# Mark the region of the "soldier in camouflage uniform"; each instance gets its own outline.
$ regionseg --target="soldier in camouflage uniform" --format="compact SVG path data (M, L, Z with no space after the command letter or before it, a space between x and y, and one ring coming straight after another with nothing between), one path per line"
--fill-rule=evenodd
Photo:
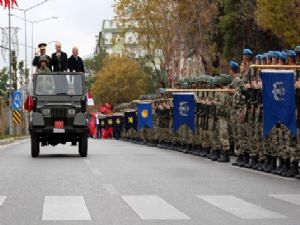
M229 152L230 150L230 142L228 125L229 123L230 109L230 105L228 104L230 101L230 97L228 92L220 92L219 95L218 102L218 106L217 110L219 127L219 137L221 145L221 154L219 159L217 160L220 162L230 162ZM228 89L227 85L229 85L230 84L232 80L230 76L225 75L221 75L220 84L221 84L221 88Z

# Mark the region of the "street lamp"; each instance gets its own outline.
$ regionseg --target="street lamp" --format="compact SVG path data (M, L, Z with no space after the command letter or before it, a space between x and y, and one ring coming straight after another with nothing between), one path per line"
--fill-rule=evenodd
M32 27L32 41L31 39L32 43L31 44L33 48L34 42L34 37L33 39L34 35L33 36L34 32L34 24L35 24L46 21L54 19L58 19L59 18L55 16L51 16L53 17L50 17L34 21L29 21L27 22L31 23ZM31 63L33 60L33 58L34 52L33 54L33 49L32 47L31 57ZM31 65L31 74L33 74L33 67L32 62Z
M33 9L46 3L49 0L44 0L44 1L30 7L25 9L16 8L12 8L20 11L21 11L24 13L24 17L25 33L25 69L27 69L27 46L26 48L27 44L27 12Z
M31 23L32 28L32 32L31 49L32 49L31 56L31 62L33 61L33 54L34 56L33 50L35 49L33 45L34 45L34 24L35 24L46 21L54 19L58 19L59 18L55 16L51 16L53 17L50 17L34 21L27 20L25 21ZM25 19L19 16L13 14L11 15L19 19L24 20L25 20ZM31 74L33 73L33 67L31 63ZM27 58L25 58L25 63L27 66ZM25 50L27 45L26 43L24 44L25 48ZM27 57L27 51L25 54L25 57ZM26 37L26 38L27 41L27 37ZM26 36L28 36L26 35L25 35Z

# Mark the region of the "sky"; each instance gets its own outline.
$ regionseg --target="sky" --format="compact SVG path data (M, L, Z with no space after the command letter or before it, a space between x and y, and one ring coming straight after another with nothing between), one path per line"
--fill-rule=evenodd
M60 41L62 45L62 50L68 54L68 56L71 55L71 50L73 46L77 46L79 49L79 55L82 57L86 57L93 54L96 43L96 35L98 35L102 27L102 23L104 19L111 19L114 15L112 6L115 0L47 0L46 3L27 12L27 20L36 21L52 17L58 17L58 19L53 19L37 23L34 24L34 32L33 39L35 48L41 42L49 43L47 49L47 54L50 55L55 52L54 41ZM12 23L12 27L19 27L18 38L20 44L25 44L25 36L24 21L13 16L11 18ZM20 9L25 9L35 5L46 0L17 0ZM8 10L0 6L0 27L8 27ZM31 46L32 39L31 30L31 23L28 23L27 28L27 45ZM25 60L25 46L19 46L19 51L18 60ZM24 13L17 10L12 10L12 14L22 17L24 17ZM4 62L1 53L0 56L0 68L7 65L8 59ZM30 66L31 60L31 49L28 48L28 63ZM0 45L2 45L2 33L0 29Z

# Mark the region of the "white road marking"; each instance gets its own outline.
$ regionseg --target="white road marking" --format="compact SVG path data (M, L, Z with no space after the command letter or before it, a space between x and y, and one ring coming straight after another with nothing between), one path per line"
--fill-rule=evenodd
M228 195L206 195L208 196L199 195L197 197L207 202L212 205L221 209L238 217L242 219L283 219L287 218L287 217L281 214L274 212L271 211L261 207L250 203L234 196Z
M84 159L85 164L87 165L91 165L92 164L90 160L86 159Z
M300 194L272 194L270 195L269 196L285 201L299 206L300 206Z
M96 168L90 168L91 172L96 176L102 176L101 172Z
M90 215L87 207L84 200L83 196L46 196L44 202L43 209L43 213L42 220L45 221L82 221L91 220L91 216Z
M5 196L0 196L0 207L3 205L7 197Z
M168 203L159 197L154 195L144 195L142 196L132 195L130 196L122 196L122 198L136 213L142 220L186 220L190 219L190 218Z
M113 196L120 195L119 191L111 184L105 184L103 185L106 190L109 194Z

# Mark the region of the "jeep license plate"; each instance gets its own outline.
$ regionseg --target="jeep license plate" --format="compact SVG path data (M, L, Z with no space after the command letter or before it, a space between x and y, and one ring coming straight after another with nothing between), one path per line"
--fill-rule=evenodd
M65 129L61 129L55 128L53 129L53 133L65 133Z
M64 121L56 121L55 120L54 125L53 133L65 133L64 125Z

